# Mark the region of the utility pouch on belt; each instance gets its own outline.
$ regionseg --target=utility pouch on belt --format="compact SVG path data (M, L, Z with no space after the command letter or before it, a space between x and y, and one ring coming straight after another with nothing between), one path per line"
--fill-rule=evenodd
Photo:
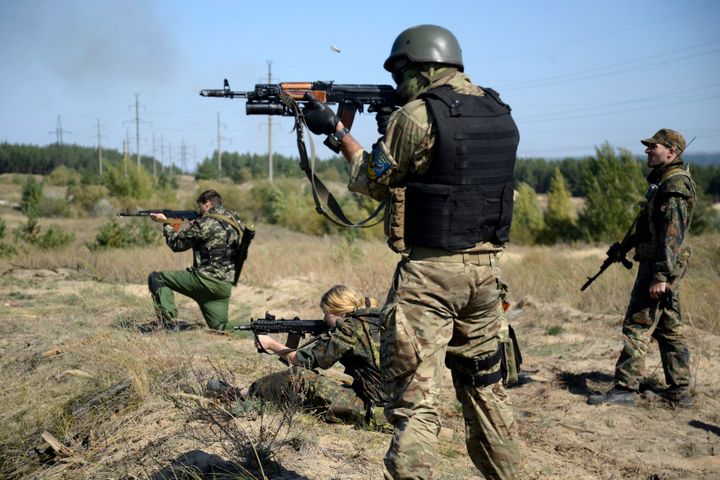
M515 332L511 325L508 325L508 339L501 339L500 345L503 351L503 354L501 360L501 367L503 374L503 382L506 387L514 385L518 383L518 377L522 360L522 356Z
M405 209L406 187L400 187L390 188L391 198L385 216L384 230L387 237L388 246L396 253L401 253L405 251L406 247L404 238L405 222Z

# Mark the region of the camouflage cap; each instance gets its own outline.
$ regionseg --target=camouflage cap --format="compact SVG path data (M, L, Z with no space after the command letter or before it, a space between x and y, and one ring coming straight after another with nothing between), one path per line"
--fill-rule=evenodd
M661 144L669 148L674 148L678 154L683 152L686 146L686 142L683 136L677 131L669 129L660 129L650 138L641 140L641 143L647 146L654 144Z

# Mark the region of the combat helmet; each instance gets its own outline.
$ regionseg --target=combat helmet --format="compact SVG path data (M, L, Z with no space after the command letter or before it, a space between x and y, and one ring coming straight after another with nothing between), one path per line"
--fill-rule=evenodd
M396 62L403 58L416 63L441 63L457 67L460 71L464 70L460 45L457 39L448 29L435 25L426 24L412 27L400 33L394 42L389 56L384 63L384 68L391 73L396 69Z

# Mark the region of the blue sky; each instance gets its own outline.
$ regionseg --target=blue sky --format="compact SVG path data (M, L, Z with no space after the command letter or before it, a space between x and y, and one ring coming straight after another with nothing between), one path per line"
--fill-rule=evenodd
M511 107L521 133L519 156L554 158L592 154L595 146L605 141L641 155L643 148L639 140L664 127L677 129L689 139L698 136L691 148L695 152L720 152L720 0L654 1L530 1L373 1L337 3L323 2L156 1L2 0L0 7L0 141L43 145L55 142L58 114L62 123L64 143L97 146L98 119L103 147L121 149L124 137L129 134L131 154L135 155L135 93L139 93L141 154L151 155L153 135L157 157L165 160L180 164L181 145L185 143L187 167L211 154L216 147L218 112L221 119L222 150L262 153L268 152L267 117L245 117L243 100L208 99L198 96L199 89L220 87L227 76L234 90L251 90L255 84L267 82L268 61L272 61L272 81L334 80L338 83L393 83L381 66L396 35L409 26L430 22L450 29L460 40L467 74L479 85L493 87ZM296 156L291 120L273 116L273 151ZM374 117L366 114L355 120L354 133L367 148L376 139ZM325 158L331 153L320 144L317 154Z

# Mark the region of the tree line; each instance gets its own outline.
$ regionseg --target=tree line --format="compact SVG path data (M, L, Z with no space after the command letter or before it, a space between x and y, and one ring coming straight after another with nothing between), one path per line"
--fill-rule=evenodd
M28 173L46 175L62 165L78 172L90 183L99 183L98 152L96 148L73 145L57 145L39 146L20 144L0 143L0 173ZM548 194L556 168L560 171L572 196L586 197L588 193L585 180L588 175L592 175L592 156L578 158L566 158L559 160L550 160L542 158L519 158L516 164L515 173L517 181L531 186L536 193ZM267 155L231 152L222 152L219 169L216 151L211 156L204 158L197 166L194 175L198 180L210 180L230 177L236 184L250 180L268 178L269 172ZM688 154L686 160L690 164L693 177L698 186L698 190L709 196L712 201L720 202L720 157L706 154ZM338 156L327 160L317 161L315 168L325 181L344 181L348 175L345 161ZM298 166L298 158L275 154L273 158L273 174L277 177L299 178L304 175ZM122 165L124 155L115 149L103 150L103 160L108 165ZM141 156L141 165L152 173L154 162L157 173L163 169L158 160L148 156ZM630 153L620 149L622 157L628 156L638 163L642 175L647 175L648 171L644 159L633 157ZM173 165L167 171L171 173L180 173L180 169ZM135 164L135 156L128 160Z

